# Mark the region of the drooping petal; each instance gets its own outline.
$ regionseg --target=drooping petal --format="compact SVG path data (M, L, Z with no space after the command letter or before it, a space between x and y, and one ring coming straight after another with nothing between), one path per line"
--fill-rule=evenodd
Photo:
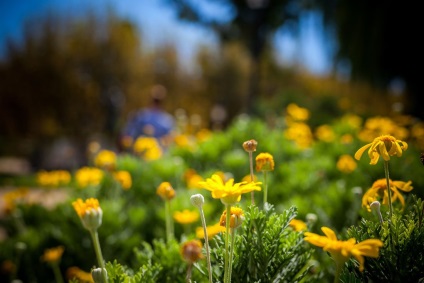
M361 157L365 151L367 149L371 146L371 142L370 144L365 145L358 150L356 152L354 156L356 160L360 160Z

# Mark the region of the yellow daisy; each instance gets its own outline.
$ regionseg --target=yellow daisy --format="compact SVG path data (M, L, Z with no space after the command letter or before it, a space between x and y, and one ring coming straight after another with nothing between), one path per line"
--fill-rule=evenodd
M371 159L370 164L374 165L379 161L380 154L385 161L390 161L390 156L394 156L401 157L403 152L408 148L408 144L401 140L396 139L396 138L390 135L383 135L374 139L374 141L360 148L354 155L355 159L359 160L364 152L369 148L368 155Z
M186 209L182 211L176 211L174 212L173 217L175 220L177 222L181 224L190 224L196 222L199 218L199 213L196 211L191 211Z
M380 179L374 182L372 186L364 195L362 199L362 206L367 208L368 211L371 211L370 205L373 201L382 200L382 205L388 205L389 201L388 197L387 182L385 178L384 179ZM390 188L392 193L391 196L392 203L398 199L404 207L405 203L403 196L399 191L400 190L404 192L409 192L414 188L411 186L412 182L410 181L406 182L400 181L395 181L389 180Z

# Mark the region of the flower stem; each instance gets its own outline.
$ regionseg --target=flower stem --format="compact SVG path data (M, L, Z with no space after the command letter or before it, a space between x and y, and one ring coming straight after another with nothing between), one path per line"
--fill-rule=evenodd
M92 231L91 229L90 232L92 238L93 244L95 251L96 256L100 269L101 267L102 273L103 282L107 283L107 278L104 260L102 254L99 239L97 230Z
M253 166L253 155L251 151L249 151L249 156L250 172L250 179L252 183L254 181ZM255 202L254 199L254 191L251 191L251 203L253 206Z
M186 282L189 283L191 282L192 268L193 265L191 264L189 264L187 269L186 278Z
M227 204L226 207L226 226L225 245L225 260L224 265L225 263L224 270L224 283L229 283L230 281L228 280L229 266L229 239L230 225L231 207L232 206Z
M268 188L267 183L267 171L263 171L264 175L264 202L263 200L264 204L264 206L267 201L267 186Z
M59 264L56 262L52 264L51 265L51 266L53 270L56 282L58 283L62 283L64 282L61 272L59 268Z
M384 168L387 185L388 196L389 214L390 221L392 218L392 213L393 215L392 208L391 191L390 183L389 172L389 163L388 161L384 161Z
M228 282L231 282L232 266L232 261L234 252L235 238L236 230L235 228L231 228L231 245L230 250L229 265L229 269Z
M204 233L206 250L207 263L208 267L209 279L209 283L212 283L212 275L211 264L209 247L207 230L205 218L203 210L201 207L199 207L200 215Z
M165 203L165 212L166 230L166 237L168 243L173 237L172 224L172 223L170 207L170 200L166 200Z

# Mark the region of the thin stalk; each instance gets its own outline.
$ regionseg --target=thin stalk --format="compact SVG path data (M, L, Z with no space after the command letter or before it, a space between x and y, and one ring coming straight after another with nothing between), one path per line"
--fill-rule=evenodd
M389 209L389 215L390 221L392 218L392 213L393 215L392 208L391 191L390 185L389 170L389 163L388 161L384 161L384 168L386 180L387 186L388 195Z
M236 230L237 229L233 228L231 230L231 245L230 250L229 267L229 271L228 282L231 282L232 266L233 256L234 252L235 240Z
M166 237L168 243L173 237L172 224L172 223L170 207L170 200L165 200L165 212L166 230Z
M105 270L105 265L101 250L98 234L97 230L93 230L95 231L90 231L96 256L100 269L101 267L102 273L103 282L108 283L107 278Z
M247 152L249 153L249 157L250 171L250 179L252 183L254 181L253 166L253 155L251 151ZM253 205L255 204L254 197L254 191L251 191L251 204Z
M53 270L56 282L59 283L64 283L64 282L61 272L59 268L59 264L56 262L54 263L52 263L51 266Z
M225 263L224 272L224 283L229 283L230 281L228 280L229 266L229 241L230 223L231 205L226 204L226 224L225 251L225 260L224 265Z
M208 239L207 228L204 213L202 208L200 207L199 206L201 220L203 228L205 240L206 252L207 261L209 277L209 283L212 283L212 275L211 264L209 246Z
M186 282L189 283L191 282L192 270L192 266L194 265L190 263L188 266L186 276Z
M267 186L268 188L267 183L267 171L263 171L264 177L264 206L267 201Z

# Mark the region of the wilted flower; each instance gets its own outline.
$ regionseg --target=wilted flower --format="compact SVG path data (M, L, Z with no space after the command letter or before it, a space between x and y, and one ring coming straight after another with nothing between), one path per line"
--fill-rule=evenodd
M304 240L316 246L323 248L323 250L329 252L335 261L338 266L343 266L346 261L352 256L359 262L359 270L362 272L364 269L364 256L369 257L377 258L379 255L379 248L383 246L383 242L378 239L368 239L363 241L359 243L356 243L356 239L352 238L346 241L338 240L334 231L327 227L323 227L320 229L324 232L325 236L323 236L313 233L309 232L305 232L305 236Z
M175 196L175 191L169 182L162 182L158 187L156 192L162 199L166 200L170 200L174 198Z
M114 170L114 169L116 166L116 162L117 158L116 153L110 150L101 150L96 156L94 159L94 162L95 166L109 170Z
M344 173L350 173L354 171L356 169L357 165L354 159L349 155L345 154L346 155L341 155L338 160L336 165L339 171L343 172Z
M191 264L194 263L203 258L202 251L202 243L198 240L192 240L185 242L181 247L180 252L182 256L183 259L187 262Z
M249 140L243 143L242 145L245 151L249 152L253 152L256 151L257 145L258 144L256 140L252 139L250 140Z
M258 182L246 182L234 183L234 179L230 179L225 184L220 176L214 174L211 178L209 178L204 182L200 182L199 185L208 190L212 192L212 197L216 199L220 199L225 204L233 204L239 202L242 194L250 192L255 190L260 192L261 188L258 186L262 183Z
M235 229L241 226L243 221L244 221L244 214L242 209L237 207L231 207L230 217L230 221L229 228ZM222 214L219 222L221 226L226 227L226 218L227 212L225 209Z
M62 246L58 246L56 247L50 248L45 250L43 256L41 257L42 261L49 263L56 263L60 261L63 253L64 251L64 247Z
M175 211L173 215L173 217L175 220L177 222L181 224L189 224L193 223L199 219L199 213L196 211L191 211L186 209L182 211Z
M114 178L118 181L124 190L127 190L131 188L132 184L132 179L131 174L127 171L125 171L121 170L123 171L118 171L113 173Z
M389 135L384 135L374 139L374 141L360 148L355 154L355 159L359 160L364 152L365 150L369 148L368 152L368 156L369 156L371 160L370 164L374 165L379 161L380 154L385 161L390 161L390 156L394 156L401 157L402 155L402 151L404 151L408 148L408 144L404 141L398 140L394 137Z
M90 198L85 201L79 198L71 204L74 208L81 220L84 227L85 228L90 231L95 231L101 225L102 221L102 217L103 213L98 200L94 198Z
M368 211L371 211L370 204L377 200L382 200L382 205L388 205L389 203L387 185L386 179L379 179L373 183L372 187L365 193L362 199L362 206L367 208ZM392 194L392 202L396 201L398 198L401 203L403 207L405 203L403 196L399 191L400 190L404 192L409 192L414 188L411 186L412 182L410 181L406 182L400 181L394 181L390 180L390 187Z

